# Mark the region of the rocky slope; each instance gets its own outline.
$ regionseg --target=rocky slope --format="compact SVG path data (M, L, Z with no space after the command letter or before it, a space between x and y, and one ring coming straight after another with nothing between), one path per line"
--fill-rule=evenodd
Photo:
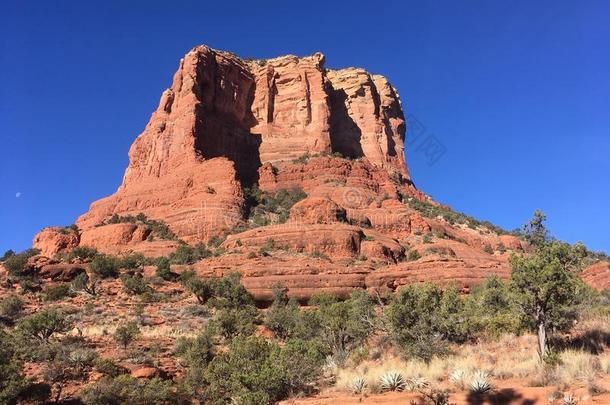
M335 70L325 68L322 53L300 58L292 55L266 60L244 60L230 53L197 46L186 54L144 131L138 136L129 150L129 163L121 185L114 194L93 203L89 211L77 219L78 230L48 227L35 236L33 246L49 257L77 246L89 246L113 255L139 251L147 256L166 256L178 246L180 240L190 244L222 238L222 253L194 265L199 273L217 275L236 270L244 274L244 283L259 299L269 297L271 286L278 281L288 286L291 295L304 299L322 290L345 294L356 288L395 290L401 284L430 280L441 283L456 282L466 289L492 273L508 277L508 253L525 248L517 237L500 233L497 228L454 213L430 200L413 185L404 157L405 122L398 93L384 77L354 68ZM292 205L282 219L256 223L251 200L252 188L271 195L281 190L302 190L307 197ZM149 223L120 223L111 217L144 214ZM169 237L160 237L150 223L167 225Z

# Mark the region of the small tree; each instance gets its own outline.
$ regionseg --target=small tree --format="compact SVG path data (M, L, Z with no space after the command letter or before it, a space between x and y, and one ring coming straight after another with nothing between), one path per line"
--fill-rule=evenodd
M94 277L90 278L86 273L81 273L72 281L71 286L72 290L77 291L83 291L89 295L96 296L98 292L98 279Z
M44 343L48 343L50 338L55 334L68 332L72 327L72 323L59 309L53 308L43 309L20 320L17 325L17 329L26 336L34 338Z
M0 300L0 316L5 317L11 319L15 319L22 313L24 305L23 300L16 295L11 294Z
M123 346L124 350L131 343L140 332L139 328L136 322L133 321L128 323L117 328L114 334L114 338L116 342Z
M209 299L213 297L215 288L215 280L210 278L202 279L194 275L184 276L183 283L184 287L195 296L200 304L206 304Z
M547 354L547 340L549 332L566 330L571 327L573 315L570 311L570 307L575 301L581 283L575 273L580 267L585 254L580 245L571 246L558 241L549 241L548 232L544 225L545 215L537 211L529 226L530 241L536 249L531 256L511 256L510 261L512 268L511 283L525 326L537 334L538 342L538 352L542 360Z
M27 385L26 380L22 373L22 368L20 363L17 359L14 346L9 335L0 329L0 404L15 404L20 394Z
M104 255L96 255L91 262L89 266L92 273L96 276L100 278L114 278L118 276L119 264L120 264L118 259L112 256Z

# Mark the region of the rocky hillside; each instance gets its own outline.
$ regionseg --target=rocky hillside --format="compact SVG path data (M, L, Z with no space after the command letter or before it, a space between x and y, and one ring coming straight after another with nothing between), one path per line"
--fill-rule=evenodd
M204 243L215 252L197 257L192 267L201 275L219 275L238 270L246 287L259 299L270 297L272 284L282 282L293 296L303 299L323 290L345 295L354 289L386 291L407 283L431 280L440 283L457 282L464 290L493 273L508 277L507 259L511 251L524 251L523 241L488 223L478 221L439 205L414 186L404 158L405 121L398 93L384 77L356 68L333 70L325 68L322 53L302 58L290 55L267 60L244 60L230 53L199 46L187 52L147 126L130 147L128 168L116 193L93 203L72 228L46 228L35 236L33 246L50 258L79 246L92 247L103 253L122 255L135 252L150 257L167 256L185 244Z

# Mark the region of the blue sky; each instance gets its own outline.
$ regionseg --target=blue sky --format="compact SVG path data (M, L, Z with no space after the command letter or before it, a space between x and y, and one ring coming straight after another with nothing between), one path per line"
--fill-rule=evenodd
M433 165L416 141L405 154L417 187L457 210L511 229L523 224L537 207L548 213L550 229L556 237L571 242L581 240L592 249L610 251L610 213L607 200L610 195L610 1L386 1L382 2L198 1L170 2L160 1L4 1L0 5L0 108L2 152L0 166L0 250L29 248L33 235L43 226L71 224L94 200L114 192L121 181L130 144L143 129L164 88L168 87L181 56L198 43L232 51L243 57L265 58L290 53L304 56L319 50L326 54L328 67L359 66L388 77L399 91L405 111L425 127L424 139L433 135L446 151Z

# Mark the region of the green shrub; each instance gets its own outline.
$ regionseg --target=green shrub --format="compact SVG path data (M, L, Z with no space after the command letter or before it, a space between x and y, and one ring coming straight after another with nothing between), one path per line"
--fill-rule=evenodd
M129 403L137 405L161 405L184 404L189 403L185 397L178 391L174 390L171 381L162 380L157 378L149 379L136 379L126 375L122 375L114 378L104 378L85 387L80 394L80 398L83 403L87 405L116 405Z
M213 358L215 354L215 349L211 329L206 329L195 338L187 338L181 337L176 342L173 353L181 359L183 363L189 367L205 368Z
M205 370L205 377L209 384L206 393L212 404L237 403L257 401L258 404L271 404L287 396L288 390L285 371L280 368L277 362L281 350L277 344L267 341L260 337L252 336L250 337L238 337L230 343L229 350L216 356Z
M114 339L118 344L122 345L125 350L130 343L131 343L140 332L139 328L136 322L131 321L117 328L114 334Z
M0 404L16 404L21 394L27 386L26 380L22 372L22 366L17 357L17 354L11 337L0 328Z
M100 278L116 278L119 274L120 261L116 257L105 255L98 254L94 257L89 266L90 271L96 276Z
M29 249L25 251L18 254L11 255L3 260L3 264L9 275L18 278L26 277L31 275L31 269L28 269L26 265L29 258L38 254L39 254L39 250L35 249Z
M155 274L164 280L169 281L174 280L175 276L171 271L170 259L163 257L158 260L156 269Z
M279 285L273 285L274 298L273 303L265 315L265 325L280 339L284 340L290 337L294 337L298 332L300 317L300 308L298 303L294 300L289 300L283 288Z
M363 291L354 291L346 301L339 301L333 296L326 294L322 294L312 298L310 305L318 306L315 315L320 326L310 325L319 330L320 336L327 349L331 351L338 359L345 359L348 352L358 345L363 344L373 331L375 319L374 304L368 295Z
M74 259L78 259L82 261L92 260L94 258L100 253L94 248L83 246L78 246L71 250L68 256L68 261L73 261Z
M284 223L288 219L290 210L295 203L307 197L307 195L301 188L295 187L291 189L280 189L273 193L264 191L257 188L248 190L247 195L247 203L250 208L249 220L252 225L257 226L261 226L276 223Z
M410 250L407 255L407 260L410 261L415 261L421 258L421 254L416 250Z
M69 284L59 284L59 285L47 287L43 292L44 297L44 301L57 301L62 300L70 296L71 290Z
M124 291L131 295L141 295L152 291L152 289L141 275L136 274L132 276L126 275L122 275L121 279L123 286Z
M231 307L223 308L217 311L212 323L213 328L223 337L226 339L232 339L238 336L250 336L255 330L255 325L258 315L257 309L251 305L244 305L246 306L235 308Z
M4 262L5 261L9 258L15 255L15 253L12 249L8 249L3 255L0 259L0 262Z
M240 282L241 274L237 272L232 272L215 281L213 296L210 300L210 306L220 309L227 308L242 308L247 306L251 306L254 304L254 300L252 296Z
M463 304L456 289L448 289L445 293L438 287L430 283L419 285L412 284L402 287L386 307L384 313L384 321L391 337L399 350L408 357L415 357L428 361L434 356L446 353L447 341L463 341L469 334L467 323L464 318Z
M200 243L194 247L192 247L186 244L181 244L177 247L175 251L170 254L169 257L170 262L174 264L178 264L187 265L192 264L200 260L211 256L213 254L201 243Z
M287 391L287 395L292 396L300 394L310 394L314 389L314 385L321 376L325 357L325 352L322 346L315 341L306 341L298 339L292 339L287 341L279 353L275 353L275 363L280 370L284 373L284 384Z
M479 285L474 287L466 299L465 306L465 312L468 316L469 329L485 338L497 338L506 333L521 333L520 316L515 305L514 299L508 285L496 276L492 275Z
M175 234L171 230L167 224L162 221L149 219L142 213L140 213L135 216L131 215L121 216L117 214L113 214L112 217L102 223L103 224L130 223L134 223L144 225L150 229L151 235L155 235L161 239L170 240L176 240L177 238Z
M186 290L193 294L197 299L200 304L206 304L214 295L217 282L215 279L210 278L202 279L194 275L187 273L183 273L181 279L182 277L182 283Z
M61 310L54 308L45 308L20 320L17 325L17 329L27 337L33 338L45 343L48 343L50 338L55 334L68 332L72 327L72 323Z
M432 243L432 237L431 233L426 233L423 237L423 243L428 244Z
M486 244L484 248L484 251L489 254L493 254L494 252L494 251L491 245L490 244Z
M146 258L142 254L138 253L134 253L121 257L119 260L118 266L123 269L130 270L141 270L146 263Z
M0 316L12 319L16 319L22 313L24 306L23 300L16 295L11 294L0 300Z
M72 280L71 285L72 290L77 291L82 291L92 296L96 296L98 291L97 288L98 284L98 280L95 278L91 278L85 273L81 273Z
M113 378L127 373L128 371L127 369L115 363L112 359L101 357L97 357L93 363L95 370L105 376Z

